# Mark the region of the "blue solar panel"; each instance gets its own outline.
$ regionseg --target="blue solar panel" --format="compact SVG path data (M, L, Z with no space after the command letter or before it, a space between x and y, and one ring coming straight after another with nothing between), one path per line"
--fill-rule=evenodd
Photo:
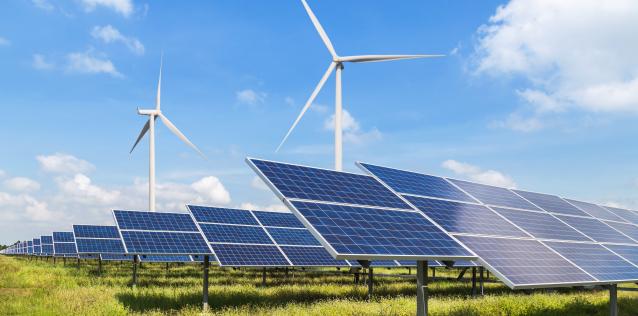
M395 211L380 209L294 201L293 205L298 211L330 245L337 252L337 258L341 256L364 255L373 259L380 259L384 256L398 257L403 256L420 257L471 257L471 254L445 233L417 212Z
M267 230L277 244L282 245L298 245L317 246L321 245L317 240L308 230L304 229L273 228L269 227ZM322 248L322 250L326 250Z
M518 194L522 196L529 201L548 212L563 214L583 216L589 216L588 214L573 206L557 196L551 195L518 190L513 190Z
M108 261L126 261L133 260L133 255L117 254L100 254L101 260Z
M633 224L637 224L638 226L638 214L632 211L624 209L613 207L605 206L606 209L620 217Z
M598 205L590 203L569 199L564 199L567 201L590 215L596 218L607 220L611 220L624 222L624 220L613 213L602 207Z
M601 246L596 244L572 243L550 242L546 242L547 245L599 280L604 281L638 280L638 268L634 266L625 260Z
M54 245L54 249L55 253L56 256L63 255L71 254L75 254L77 253L75 243L57 243L57 241Z
M246 245L224 244L217 244L215 247L215 253L220 263L227 266L289 266L290 264L276 246L264 245Z
M459 180L453 179L449 179L449 180L474 197L485 204L531 210L539 210L539 209L511 191L504 188L481 184Z
M446 180L440 177L433 176L383 167L364 163L358 164L392 188L395 192L431 197L449 199L459 201L472 202L476 202L475 200L451 184Z
M133 211L125 211L117 210L113 212L120 230L141 230L164 231L197 231L197 228L193 222L192 218L187 214L186 214L151 212Z
M589 237L598 242L625 243L634 243L632 240L596 219L556 215L558 218Z
M510 287L517 288L533 287L545 285L572 284L595 282L596 280L539 242L534 240L496 238L463 236L456 236L459 240L471 249L488 265L490 270L501 276Z
M126 246L127 253L132 254L207 254L211 252L206 243L199 232L165 232L143 231L121 231L123 240Z
M51 244L43 244L41 247L41 253L47 255L52 255L54 252L53 245Z
M210 243L236 243L259 244L273 244L272 240L268 236L263 228L256 226L223 225L221 224L200 224L201 229Z
M464 233L507 236L518 237L529 237L529 236L484 206L479 205L455 202L408 196L405 196L406 199L447 231L453 233Z
M138 257L141 262L163 262L161 263L168 262L189 262L193 261L191 257L192 256L184 255L178 256L158 255L142 255Z
M33 245L36 246L37 246L41 245L40 240L41 239L36 238L31 241L33 241Z
M300 199L364 205L406 209L411 209L402 200L373 178L368 176L327 170L280 163L253 159L248 160L271 182L284 197L291 199Z
M638 265L638 246L618 245L603 245L607 248L626 259L633 263L634 265Z
M605 221L605 223L615 229L636 241L638 241L638 227L634 225L630 224L619 223L607 221Z
M204 223L238 224L249 225L258 225L258 223L251 213L244 210L236 209L222 208L190 205L188 207L197 222Z
M77 249L78 253L109 253L120 254L125 252L125 250L120 239L99 239L77 238L76 241Z
M591 241L590 239L557 219L548 213L532 212L528 211L514 210L493 207L493 209L521 228L537 238L544 239L583 241Z
M88 225L73 225L73 227L75 238L104 238L119 239L120 237L116 226L110 226Z
M258 211L253 211L253 214L256 216L263 226L280 227L301 228L305 228L301 222L291 213L272 212Z
M41 236L41 238L40 239L42 244L48 244L52 245L53 243L53 241L52 236Z
M283 246L281 248L293 265L300 266L330 266L335 267L344 266L348 266L347 262L343 260L334 260L324 248L320 247L305 247Z
M74 242L74 236L72 232L53 232L53 241L54 243L61 242Z
M34 254L41 254L41 246L33 246L33 250Z

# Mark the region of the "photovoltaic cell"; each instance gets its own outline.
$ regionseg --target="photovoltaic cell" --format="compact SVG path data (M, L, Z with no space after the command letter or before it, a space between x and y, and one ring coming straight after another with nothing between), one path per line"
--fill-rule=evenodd
M52 236L41 236L41 243L44 244L48 244L52 245L53 243L53 241Z
M476 201L441 177L432 176L423 174L405 171L389 168L363 163L359 163L363 168L378 178L392 188L395 192L431 197L449 199L459 201L472 202Z
M123 240L127 249L127 253L132 254L205 254L210 253L210 250L199 232L165 232L143 231L121 231Z
M179 256L157 255L140 255L139 258L141 262L162 262L160 263L169 262L191 262L194 260L190 257L192 256L184 255Z
M194 217L197 222L204 223L238 224L249 225L259 225L252 215L244 210L224 208L214 208L220 211L210 212L211 207L189 205L189 208Z
M116 226L111 226L89 225L73 225L74 234L75 238L102 238L119 239L120 237Z
M590 239L557 219L548 213L532 212L528 211L512 210L501 208L493 207L493 209L521 228L529 233L533 236L540 239L566 240L575 241L591 241Z
M633 263L634 265L638 265L638 246L618 245L603 245L607 248Z
M298 211L330 245L337 252L337 256L349 255L380 256L445 257L470 256L472 255L446 234L427 220L418 212L395 211L365 207L356 207L328 204L292 201L293 205Z
M454 202L409 196L404 196L406 199L447 231L453 233L463 233L506 236L519 237L529 237L529 236L484 206L472 204Z
M289 199L299 199L374 206L404 209L411 209L402 200L373 178L368 176L320 169L253 159L248 160L272 183L283 196Z
M345 260L334 260L325 249L321 247L305 247L283 246L281 248L293 265L298 266L323 266L340 267L349 266Z
M272 244L272 241L266 233L263 228L256 226L243 226L233 225L211 224L199 224L208 241L212 243L234 243L257 244Z
M92 254L109 253L116 254L120 254L125 252L125 250L120 239L99 239L81 238L77 238L76 241L77 249L78 253L85 254L89 253Z
M630 223L638 225L638 214L632 211L624 209L613 207L605 206L606 209L620 217L624 219Z
M54 244L44 244L42 245L41 246L42 254L50 256L51 254L52 256L54 252L53 245Z
M634 225L630 224L618 223L609 221L605 221L606 224L626 235L636 241L638 241L638 227Z
M54 248L55 254L56 256L63 255L73 254L77 254L76 247L74 243L69 243L63 242L65 243L60 243L56 242L55 244L54 242Z
M188 214L165 213L157 212L127 211L117 210L114 213L118 226L120 230L140 230L163 231L185 231L189 232L193 231L197 231L197 228Z
M303 228L305 228L301 222L291 213L273 212L257 211L253 211L253 214L256 216L263 226L278 227Z
M575 284L593 282L597 281L579 269L568 261L564 259L538 241L532 240L463 236L456 236L459 240L475 252L491 268L490 270L505 277L511 287L516 288L534 287L546 284Z
M74 242L74 236L72 232L53 232L53 241L54 243L63 242Z
M599 280L604 281L638 280L638 268L623 259L602 246L595 244L572 243L550 242L546 242L547 245Z
M569 199L565 200L587 213L593 217L605 220L612 220L616 221L625 222L625 220L619 217L613 213L602 207L598 205L590 203Z
M563 200L559 197L554 195L544 194L531 192L518 190L514 190L515 192L544 210L548 212L563 214L583 216L590 216L584 212Z
M232 266L262 266L266 265L271 266L288 266L290 265L283 255L276 246L264 245L246 245L224 244L217 244L215 247L215 253L219 261L226 263L223 265Z
M298 229L278 228L268 227L267 230L277 244L282 245L295 245L318 246L322 246L316 239L308 230L304 229ZM321 249L325 251L322 247Z
M624 243L634 243L634 241L596 219L556 215L557 217L568 224L597 242Z
M526 201L509 190L504 188L464 181L453 179L448 179L452 182L471 195L485 204L531 210L539 210L538 208Z

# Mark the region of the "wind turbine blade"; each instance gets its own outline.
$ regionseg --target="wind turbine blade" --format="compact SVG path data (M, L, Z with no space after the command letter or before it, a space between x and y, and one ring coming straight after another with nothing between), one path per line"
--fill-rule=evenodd
M312 93L310 97L307 101L302 110L281 142L277 148L275 152L278 152L292 132L300 120L311 105L319 92L332 72L333 72L336 66L336 62L331 62L327 70Z
M134 144L131 149L129 153L132 153L137 144L138 144L149 129L150 123L150 116L149 119L143 127Z
M167 117L160 113L159 115L158 115L164 124L179 138L198 153L205 159L207 159L207 158L187 137L180 131L177 128Z
M339 61L348 62L376 62L397 60L427 58L443 57L446 55L360 55L356 56L351 56L341 57Z
M332 57L336 59L338 57L332 44L325 31L318 20L305 0L301 0L302 3L316 29L320 36L330 53L331 53Z
M160 109L161 83L162 76L163 58L163 52L162 54L160 64L159 76L157 89L156 104L156 110L159 111Z

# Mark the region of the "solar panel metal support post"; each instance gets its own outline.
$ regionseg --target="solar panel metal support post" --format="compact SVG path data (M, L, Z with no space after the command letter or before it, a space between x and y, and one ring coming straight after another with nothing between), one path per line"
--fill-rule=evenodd
M261 284L264 288L266 285L266 269L265 266L262 270L262 284Z
M479 291L481 296L485 295L484 294L484 269L481 265L481 267L479 267Z
M609 287L610 298L609 300L610 316L618 316L617 297L617 284L610 284Z
M431 268L432 272L432 280L434 280L436 276L436 271L434 267Z
M427 275L428 265L428 261L417 261L417 277L416 275L417 283L417 316L427 316L428 312L428 284Z
M366 298L368 301L371 300L373 293L374 288L373 287L373 269L371 266L371 262L367 260L358 260L359 263L363 268L367 269L368 278L367 282L368 286L368 292Z
M471 293L472 297L475 297L477 293L476 282L476 278L477 274L476 267L472 267L472 278L471 283L472 281L472 286Z
M208 291L209 287L209 278L210 260L208 255L204 255L203 272L203 311L207 311L209 307L208 299L209 299Z
M101 274L102 272L102 261L100 256L98 259L98 274Z
M136 287L137 281L137 271L139 259L139 257L138 255L134 255L133 260L133 273L131 286L134 287Z

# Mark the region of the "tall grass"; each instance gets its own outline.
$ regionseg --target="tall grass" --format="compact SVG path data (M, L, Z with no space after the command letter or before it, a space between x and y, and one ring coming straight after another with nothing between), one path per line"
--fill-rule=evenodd
M79 269L69 262L65 265L23 258L0 256L0 315L201 315L202 287L201 267L197 264L173 265L167 272L164 264L145 263L139 271L138 287L130 288L131 264L105 263L103 274L97 275L95 263L83 262ZM353 284L352 276L332 269L290 272L287 276L283 271L269 273L265 286L261 284L261 271L212 267L210 278L210 311L206 314L221 315L413 315L416 308L415 280L384 275L375 277L375 296L370 302L365 300L367 286ZM608 315L608 291L594 289L584 290L565 289L548 291L542 290L524 292L511 291L498 282L486 283L486 296L471 299L469 280L458 281L441 279L430 283L429 312L433 315ZM638 292L619 292L620 315L638 315ZM456 277L457 271L439 269L436 277ZM405 269L390 270L376 268L375 272L386 274L408 273Z

